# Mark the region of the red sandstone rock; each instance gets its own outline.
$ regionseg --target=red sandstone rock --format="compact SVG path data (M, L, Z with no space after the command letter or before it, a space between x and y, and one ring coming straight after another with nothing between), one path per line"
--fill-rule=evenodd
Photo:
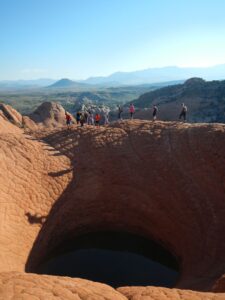
M23 116L23 127L26 131L28 130L29 132L29 130L33 131L38 129L39 128L38 125L39 124L37 124L31 119L27 116Z
M178 257L181 265L181 275L176 287L180 289L188 289L204 291L211 291L217 280L224 274L225 266L225 220L224 216L225 206L225 124L189 124L165 122L130 121L115 123L110 126L97 128L91 126L82 128L73 127L70 131L64 128L36 132L34 137L25 135L23 131L7 121L0 114L0 271L24 271L26 266L27 271L35 272L36 268L59 246L62 241L95 230L122 230L153 238L163 244ZM157 288L128 287L119 289L129 299L225 299L225 294L203 294L194 292ZM0 300L13 290L19 293L29 293L30 289L29 284L42 285L42 276L34 275L17 275L28 279L19 287L13 283L19 279L9 274L1 274ZM57 287L61 285L60 280L71 282L72 278L62 279L49 276L46 280ZM33 300L38 291L35 287L32 291ZM67 293L60 298L70 299Z
M97 283L82 279L74 279L67 277L62 277L28 274L16 273L10 272L12 273L0 273L0 300L18 299L29 300L37 299L44 300L56 300L60 299L67 300L126 300L126 297L121 294L110 287L101 283Z
M162 243L178 257L181 265L181 275L176 287L203 290L210 290L216 280L224 273L225 265L225 243L224 239L225 229L225 220L224 216L225 206L225 155L225 125L171 123L138 121L128 121L114 124L108 127L75 129L70 132L64 131L57 131L51 134L46 133L45 141L63 154L69 157L75 164L73 180L67 188L67 192L59 198L38 238L38 246L34 248L28 265L35 270L35 264L43 259L43 253L50 253L57 246L62 236L66 239L93 230L119 230L131 232L153 238ZM59 209L63 204L63 211Z
M9 105L3 104L1 102L0 107L0 112L2 112L6 119L15 124L15 125L22 126L22 115L14 109Z
M44 220L56 199L60 196L71 179L72 172L61 174L62 170L70 170L70 163L69 159L63 156L54 156L55 150L51 147L24 134L22 130L7 121L0 118L0 218L0 271L24 271L27 258Z
M3 112L0 109L0 134L14 133L15 135L19 133L21 134L22 132L18 127L14 125L10 122L9 121L5 116Z
M224 300L225 298L225 294L223 293L219 294L209 293L204 293L186 290L173 289L154 287L126 287L122 288L117 289L121 294L125 295L128 300Z
M63 107L58 103L52 102L43 102L31 115L30 113L29 118L37 125L46 127L51 128L55 127L59 127L66 124L65 115L65 111ZM73 121L74 121L74 119L71 114L71 116Z

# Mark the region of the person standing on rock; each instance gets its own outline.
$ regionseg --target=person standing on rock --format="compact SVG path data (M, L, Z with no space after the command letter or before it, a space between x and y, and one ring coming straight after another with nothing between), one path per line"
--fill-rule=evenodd
M70 115L70 113L69 115L66 111L65 113L66 123L69 130L72 120L72 119Z
M90 110L88 113L87 124L90 125L94 125L94 119L93 114Z
M108 111L105 111L103 115L104 119L104 125L110 124L109 123L109 115Z
M86 110L83 114L84 116L85 123L87 123L88 117L88 112Z
M78 111L76 115L76 118L77 126L80 122L81 113L79 112Z
M121 120L122 120L122 114L123 110L121 106L119 104L118 106L118 119Z
M92 112L90 115L90 121L91 125L94 125L94 116Z
M155 105L153 107L153 120L154 122L157 118L158 107Z
M85 122L85 117L84 113L81 113L80 116L80 121L81 127L83 127Z
M135 108L133 104L130 104L129 111L131 120L132 118L133 120L133 115L135 112Z
M100 126L100 121L101 117L99 113L96 113L95 118L95 124L96 126Z
M184 122L185 121L186 121L187 107L183 102L182 104L182 109L180 114L179 117L180 121L183 117Z

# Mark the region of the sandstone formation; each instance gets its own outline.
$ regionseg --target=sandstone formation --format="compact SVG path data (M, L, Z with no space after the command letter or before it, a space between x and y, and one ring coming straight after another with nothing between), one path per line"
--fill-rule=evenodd
M24 270L24 266L35 238L39 231L41 224L39 221L39 216L47 216L52 204L61 194L71 179L71 173L63 174L59 177L51 176L65 168L70 168L70 161L65 157L59 157L48 155L52 148L29 136L24 135L22 130L6 121L0 118L0 169L1 167L0 177L0 271L7 271L15 270L20 271Z
M0 273L0 300L22 299L25 300L60 300L58 299L67 300L126 300L127 298L112 288L106 285L99 283L97 283L82 279L74 279L67 277L43 276L32 274L23 274L16 272L10 272L8 273Z
M42 126L50 128L65 125L65 111L63 107L58 103L52 102L44 102L31 114L29 116L30 119L35 123L40 126Z
M117 289L121 294L125 295L128 300L183 300L224 300L225 298L225 294L223 293L213 294L215 293L201 293L187 290L171 289L164 288L150 287L126 287L122 288Z
M19 127L30 130L37 130L38 128L38 124L37 124L27 116L23 116L16 110L9 105L8 105L1 103L0 106L0 115L1 115L3 119L7 120L13 124Z
M135 300L212 300L225 300L225 293L220 293L216 294L212 293L204 293L184 290L149 287L131 287L119 288L116 292L116 290L104 284L93 282L79 278L74 279L67 277L61 277L41 275L20 273L18 272L9 272L5 273L0 273L0 300L22 299L25 300L56 300L60 299L67 300Z
M23 130L11 124L0 114L0 271L0 299L161 299L225 299L225 290L221 284L219 288L215 287L225 272L225 220L224 216L225 208L225 125L213 124L197 124L193 125L173 122L153 122L135 120L114 123L109 126L97 128L91 126L82 128L74 126L69 131L65 127L52 130L34 131L32 135L25 135ZM104 285L84 280L41 275L25 274L24 271L35 273L39 265L48 259L65 242L85 233L103 230L115 230L129 232L156 240L172 252L178 258L180 265L180 277L175 289L144 287L133 287L119 288L118 292ZM215 295L212 290L221 293Z
M23 116L23 128L26 129L24 130L29 132L31 129L31 131L38 130L39 126L40 127L38 123L36 123L31 119L27 116Z
M8 120L14 124L20 126L22 126L22 116L19 112L14 109L9 105L8 105L1 103L0 104L0 113Z

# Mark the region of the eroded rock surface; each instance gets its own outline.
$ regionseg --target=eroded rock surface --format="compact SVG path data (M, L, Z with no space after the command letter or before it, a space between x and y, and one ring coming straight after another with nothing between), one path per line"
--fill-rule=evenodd
M58 299L67 300L126 300L126 297L121 294L112 288L106 285L99 283L97 283L82 279L74 279L67 277L61 277L40 275L30 274L24 274L16 273L10 272L12 273L0 273L0 300L22 299L25 300L40 300L44 299L49 300L60 300Z
M195 125L159 122L155 124L144 121L130 121L122 123L116 123L111 126L103 128L80 128L69 131L57 131L42 137L62 154L67 156L73 161L75 178L67 188L66 192L58 200L39 236L33 249L28 266L32 269L38 261L44 259L38 254L44 249L46 256L57 247L61 238L74 237L92 229L101 230L122 230L150 237L162 243L176 255L180 262L182 272L177 287L210 290L214 282L224 273L225 265L224 253L225 249L225 242L223 238L225 230L225 220L224 216L225 204L225 173L224 169L225 161L225 125Z
M176 287L182 289L188 289L204 291L211 291L216 282L224 274L225 266L225 216L225 126L216 124L198 124L194 125L168 122L126 121L99 128L91 127L78 128L74 125L70 131L64 128L34 132L33 136L25 135L24 131L11 124L0 115L0 271L35 271L39 264L45 261L64 241L94 230L116 230L128 232L152 238L161 243L178 257L181 268L181 275ZM22 299L58 299L39 295L45 280L57 288L65 283L65 295L56 297L64 299L118 299L112 294L107 298L101 290L96 295L85 298L69 298L78 296L66 293L76 280L68 278L60 278L14 273L1 273L0 299L15 291L31 294L33 298L24 298L19 294ZM225 294L202 293L149 287L143 288L129 287L118 289L129 299L225 299ZM22 282L20 287L13 282ZM90 283L94 290L96 285ZM220 287L220 293L225 291Z
M25 135L21 129L0 118L0 210L0 271L7 271L15 270L20 271L24 270L25 264L31 248L35 239L53 204L62 193L71 179L71 172L57 176L62 169L70 169L70 161L65 157L58 157L54 156L54 150L46 144L36 140L30 136Z
M52 102L43 102L31 115L30 113L29 117L37 126L42 127L44 127L43 126L48 128L59 127L63 125L65 125L65 111L63 107L58 103ZM27 122L27 126L29 127L29 122ZM74 120L72 116L71 114L71 118Z
M216 294L212 293L203 293L192 291L187 290L171 289L166 288L150 287L126 287L122 288L117 289L121 294L125 295L128 300L224 300L225 298L225 294L221 293Z
M6 119L11 122L15 124L15 125L22 126L22 115L17 111L9 105L8 105L1 103L0 104L0 111L5 118Z

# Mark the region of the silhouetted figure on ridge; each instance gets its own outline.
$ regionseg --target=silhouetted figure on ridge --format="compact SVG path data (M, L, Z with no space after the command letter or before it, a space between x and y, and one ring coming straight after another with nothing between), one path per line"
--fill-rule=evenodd
M129 111L131 120L132 118L133 120L133 115L135 112L135 108L133 104L130 104Z
M122 120L122 115L123 109L119 104L118 107L118 119L121 120Z
M182 104L182 109L180 114L179 117L180 121L183 117L184 122L185 121L186 121L187 107L183 102Z
M155 105L153 107L153 120L154 122L157 118L158 107Z

